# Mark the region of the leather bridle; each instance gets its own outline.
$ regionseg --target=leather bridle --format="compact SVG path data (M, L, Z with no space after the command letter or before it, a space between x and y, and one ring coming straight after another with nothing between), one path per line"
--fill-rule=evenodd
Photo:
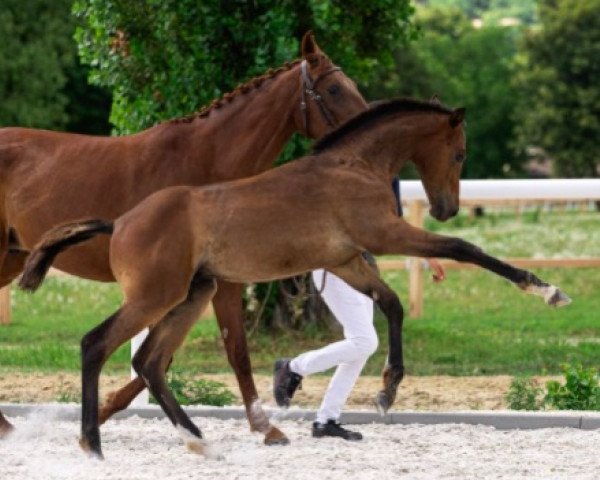
M301 89L301 95L300 108L302 116L304 134L308 136L308 118L306 96L307 95L313 100L315 101L320 111L328 126L333 127L337 124L336 123L332 113L325 104L322 97L316 89L317 84L325 77L337 71L341 71L340 67L334 66L320 75L313 81L308 71L308 65L306 60L303 60L300 65L301 73L300 77Z

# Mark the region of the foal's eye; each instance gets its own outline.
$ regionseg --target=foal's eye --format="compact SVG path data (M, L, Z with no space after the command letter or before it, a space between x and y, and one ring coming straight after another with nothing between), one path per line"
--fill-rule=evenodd
M332 95L336 95L340 92L340 88L339 85L335 84L328 87L327 88L328 93Z
M455 156L455 161L458 163L463 163L466 158L466 154L463 152L457 152Z

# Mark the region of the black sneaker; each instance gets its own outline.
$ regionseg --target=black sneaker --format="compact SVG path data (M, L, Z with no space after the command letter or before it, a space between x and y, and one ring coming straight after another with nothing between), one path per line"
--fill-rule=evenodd
M319 422L314 422L312 428L312 436L319 438L328 436L333 437L339 437L351 441L358 441L364 439L361 433L348 430L342 427L340 423L334 420L328 420L328 422L324 424Z
M274 365L273 392L277 405L281 407L289 407L291 399L297 389L301 389L302 376L290 370L290 359L278 359Z

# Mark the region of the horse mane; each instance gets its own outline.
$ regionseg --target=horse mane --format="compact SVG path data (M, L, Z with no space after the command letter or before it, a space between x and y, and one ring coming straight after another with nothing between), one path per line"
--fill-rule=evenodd
M252 78L246 82L237 86L233 91L223 94L220 98L214 99L211 103L200 108L198 111L188 115L168 120L168 123L188 123L197 118L204 118L209 116L210 112L214 109L219 109L224 105L233 101L233 99L241 95L244 95L258 88L267 80L275 78L283 72L288 71L300 63L303 59L298 59L291 62L286 62L280 67L275 69L271 68L261 75Z
M369 109L357 115L346 122L336 129L330 132L314 143L312 150L315 153L320 153L331 148L348 135L368 126L382 118L401 112L430 112L448 114L452 113L453 110L438 103L434 103L407 98L402 98L389 101L381 101L371 102Z

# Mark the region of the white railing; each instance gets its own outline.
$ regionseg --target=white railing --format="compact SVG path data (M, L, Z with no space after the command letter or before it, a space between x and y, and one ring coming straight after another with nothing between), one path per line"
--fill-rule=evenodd
M461 202L512 200L560 201L595 200L600 199L600 179L549 179L545 180L461 180L460 185L460 194ZM427 202L427 198L421 181L401 181L401 193L403 201L409 202L414 200Z

